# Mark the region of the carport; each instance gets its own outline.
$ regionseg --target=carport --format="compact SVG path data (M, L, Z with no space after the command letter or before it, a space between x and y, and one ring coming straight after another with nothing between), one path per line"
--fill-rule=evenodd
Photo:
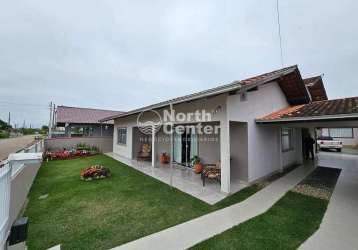
M299 249L356 249L358 244L358 239L356 236L358 221L358 197L356 193L358 189L358 155L352 155L321 153L318 158L317 165L327 167L340 168L342 170L319 230L308 239ZM306 104L288 107L261 118L256 119L256 123L262 126L273 125L282 128L287 127L307 129L313 136L318 128L358 128L358 97L342 99L319 101Z
M316 137L316 130L322 128L358 128L358 97L353 97L351 98L338 99L332 100L318 101L305 104L288 107L260 118L256 119L256 123L263 126L268 125L275 125L284 128L301 128L304 136L304 131L308 131L312 136Z

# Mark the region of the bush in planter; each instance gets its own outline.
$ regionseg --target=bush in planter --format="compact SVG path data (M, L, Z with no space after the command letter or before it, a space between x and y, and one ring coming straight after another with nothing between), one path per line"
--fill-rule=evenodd
M80 177L81 175L81 179L88 181L95 179L99 179L108 177L111 175L109 169L104 167L100 165L95 165L81 170Z

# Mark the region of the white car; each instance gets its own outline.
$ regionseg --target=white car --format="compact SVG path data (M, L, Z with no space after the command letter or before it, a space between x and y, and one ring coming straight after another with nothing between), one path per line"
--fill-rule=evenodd
M319 147L320 150L325 149L334 149L338 152L341 152L343 147L342 142L343 141L335 140L331 137L327 136L322 136L317 139L317 143Z

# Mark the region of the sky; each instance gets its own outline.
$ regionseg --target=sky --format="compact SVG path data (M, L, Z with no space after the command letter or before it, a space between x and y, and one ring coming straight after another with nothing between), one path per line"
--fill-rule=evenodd
M1 0L0 17L0 119L6 120L10 111L13 124L37 127L49 122L49 102L60 105L109 109L124 111L213 87L281 68L276 6L276 0L224 1L155 1L118 0L110 1L100 0L96 1L82 0L71 1L25 0L19 1ZM322 74L329 98L358 96L358 86L354 76L358 63L358 2L345 0L335 1L279 0L284 67L297 64L304 78Z

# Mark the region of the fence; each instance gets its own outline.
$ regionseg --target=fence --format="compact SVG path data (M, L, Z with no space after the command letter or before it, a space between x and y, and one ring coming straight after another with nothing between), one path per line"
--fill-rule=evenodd
M5 249L5 245L8 235L10 226L12 222L10 219L11 193L11 186L12 182L21 171L25 167L25 161L10 160L8 159L0 163L0 250ZM17 153L33 153L42 152L44 147L44 141L38 141L38 142L28 147L18 151Z
M61 150L64 148L68 149L73 148L79 143L97 147L100 151L101 152L105 153L114 151L113 150L113 137L72 137L70 138L67 137L63 138L55 138L45 139L45 142L44 142L46 150L52 151L55 150Z
M0 249L4 249L5 243L7 236L7 228L8 228L10 213L9 215L10 207L10 200L11 178L11 168L10 163L6 162L1 166L0 167L0 191L1 189L0 196L0 245Z

